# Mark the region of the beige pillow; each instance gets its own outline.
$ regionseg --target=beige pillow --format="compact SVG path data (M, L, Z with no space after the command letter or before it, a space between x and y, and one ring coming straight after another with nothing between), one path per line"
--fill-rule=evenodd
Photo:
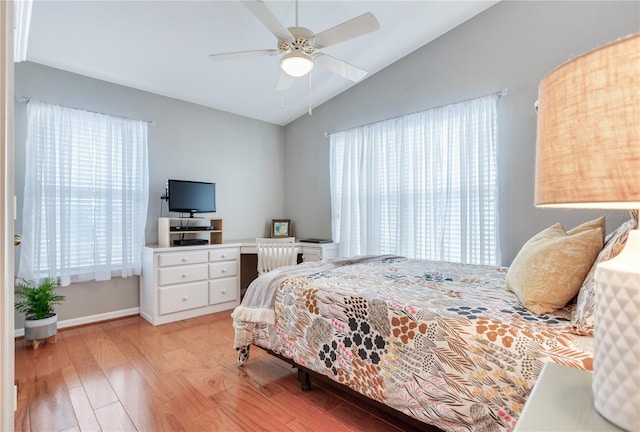
M586 222L566 232L567 235L572 235L593 229L600 228L603 234L603 245L604 243L605 235L606 231L605 218L604 216L598 218L591 221Z
M506 287L519 297L525 308L536 314L548 313L564 307L578 292L584 279L603 245L603 229L599 227L595 228L587 223L575 228L568 233L558 223L533 236L520 250L509 269L506 278Z

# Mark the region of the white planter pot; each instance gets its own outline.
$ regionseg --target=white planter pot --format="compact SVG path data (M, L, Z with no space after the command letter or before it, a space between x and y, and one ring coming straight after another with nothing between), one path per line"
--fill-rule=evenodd
M25 340L40 340L49 338L57 333L57 314L54 314L46 318L38 320L26 319L24 325L25 329Z

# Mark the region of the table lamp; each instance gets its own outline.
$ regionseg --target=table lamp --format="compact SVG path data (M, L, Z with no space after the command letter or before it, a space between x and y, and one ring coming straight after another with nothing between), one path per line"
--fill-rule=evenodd
M640 209L640 33L625 38L575 58L552 71L541 83L539 89L536 161L535 206L548 207L613 209ZM593 392L595 409L605 418L619 427L629 430L640 430L640 230L633 229L623 250L617 257L596 266L596 301L594 319L594 367Z

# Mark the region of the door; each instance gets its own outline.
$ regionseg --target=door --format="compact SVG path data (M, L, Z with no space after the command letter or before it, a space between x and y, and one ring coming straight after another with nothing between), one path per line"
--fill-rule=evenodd
M14 233L13 164L13 100L14 96L13 83L13 1L0 1L0 64L0 191L0 268L0 333L2 354L0 358L0 430L14 431L14 282L14 254L13 237Z

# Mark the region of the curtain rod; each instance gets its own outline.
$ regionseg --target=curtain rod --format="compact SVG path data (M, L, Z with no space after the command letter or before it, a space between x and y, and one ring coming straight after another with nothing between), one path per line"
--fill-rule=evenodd
M402 117L426 111L436 109L450 104L448 104L426 109L405 114L398 115L390 118L376 121L364 124L357 126L351 127L344 130L348 130L357 128L367 126L384 121L393 120ZM496 92L488 95L476 97L452 103L461 103L491 95L495 95L499 98L508 95L508 88L504 88ZM324 137L330 137L331 134L338 133L336 132L325 132Z
M63 105L57 104L51 104L56 105L67 108L79 110L96 114L107 115L128 120L142 121L152 126L156 126L156 121L150 121L144 120L134 119L127 117L96 111L80 108ZM15 97L16 101L22 103L27 103L32 100L28 97L17 94Z

